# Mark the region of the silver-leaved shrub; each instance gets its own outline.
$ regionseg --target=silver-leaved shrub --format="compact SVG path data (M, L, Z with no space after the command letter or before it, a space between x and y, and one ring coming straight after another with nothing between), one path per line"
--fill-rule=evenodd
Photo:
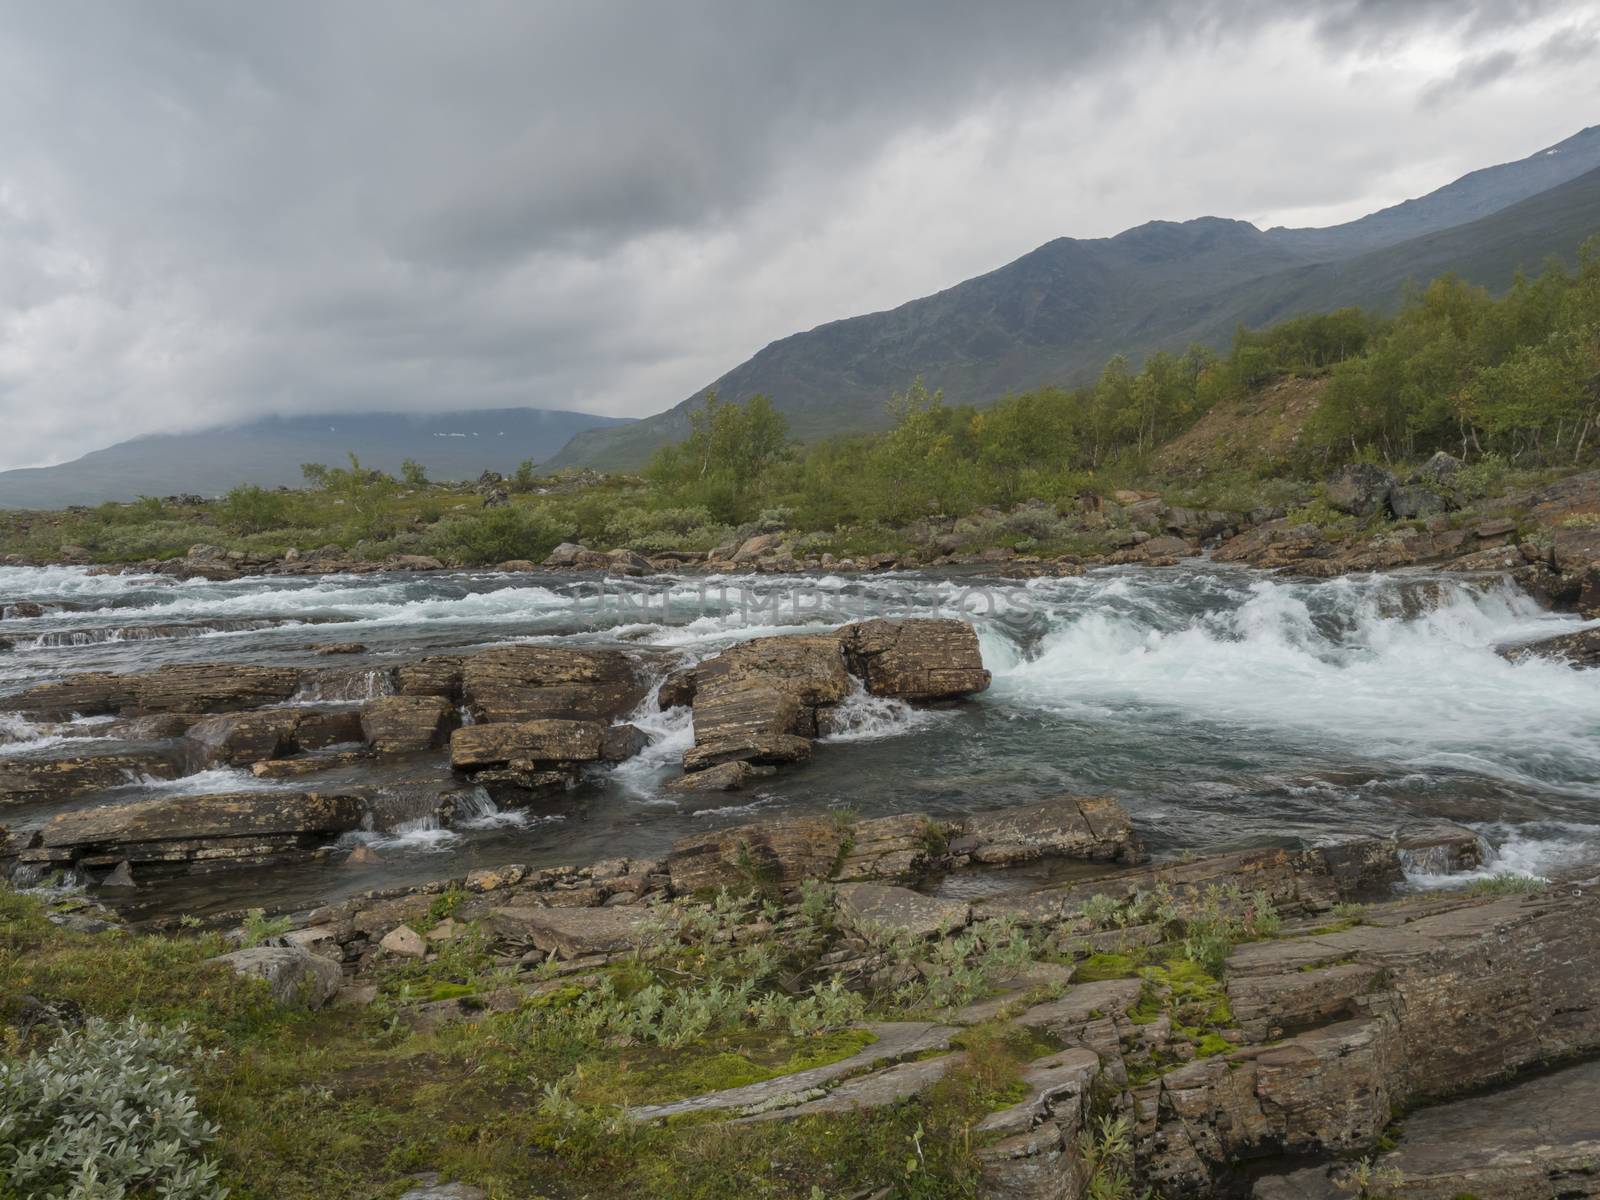
M218 1131L198 1113L186 1064L196 1056L186 1026L158 1029L131 1017L118 1025L94 1018L29 1057L0 1064L0 1193L50 1200L133 1200L137 1197L159 1197L163 1200L222 1200L228 1191L217 1183L218 1165L201 1153Z

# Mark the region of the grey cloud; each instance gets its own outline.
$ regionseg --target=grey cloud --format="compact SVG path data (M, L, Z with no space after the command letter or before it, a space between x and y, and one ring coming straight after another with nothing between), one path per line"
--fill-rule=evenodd
M1440 106L1465 94L1488 86L1508 75L1518 65L1519 57L1513 50L1501 49L1461 63L1454 71L1426 86L1419 96L1419 102L1425 107Z
M1091 232L1085 221L1175 216L1164 162L1130 185L1129 148L1102 130L1158 99L1149 129L1189 121L1191 80L1142 65L1289 34L1303 18L1261 0L1168 0L1131 7L1043 0L977 5L961 0L544 3L498 0L217 5L207 0L0 2L0 417L9 433L0 467L69 456L124 436L276 412L535 404L643 414L673 403L775 335L944 284L1030 246L1008 242L1004 210L980 211L927 147L969 128L992 140L991 166L1020 197L1040 190L1063 199L1043 237ZM1497 31L1543 5L1487 4L1465 19L1455 4L1323 1L1312 8L1324 54L1426 28L1467 29L1485 62ZM1010 133L1076 90L1100 99L1052 141L1071 150L1070 175L1042 180ZM1260 176L1234 191L1247 211L1317 195L1319 166L1285 179L1281 161L1242 159L1231 173ZM1248 107L1268 149L1294 144L1297 100L1283 96ZM898 154L930 180L898 211L873 181ZM1193 129L1192 154L1228 153L1215 128Z

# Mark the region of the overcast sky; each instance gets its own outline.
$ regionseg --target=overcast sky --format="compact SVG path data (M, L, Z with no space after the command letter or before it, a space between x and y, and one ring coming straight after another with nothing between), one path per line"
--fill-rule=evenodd
M270 413L529 405L641 416L676 403L773 339L824 321L893 305L995 267L1056 236L1105 236L1149 219L1228 215L1266 224L1331 224L1427 191L1477 167L1524 156L1600 120L1600 16L1592 3L1340 0L1267 3L872 0L284 2L0 0L0 468L55 462L139 433L197 428Z

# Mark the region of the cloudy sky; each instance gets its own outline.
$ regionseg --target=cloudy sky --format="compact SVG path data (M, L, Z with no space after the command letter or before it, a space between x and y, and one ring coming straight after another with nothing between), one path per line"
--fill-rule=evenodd
M992 268L1055 236L1103 236L1153 218L1234 215L1264 224L1331 224L1432 189L1476 167L1522 157L1600 120L1600 15L1591 3L1305 0L1293 5L1154 0L1125 6L1055 0L722 0L217 3L213 0L0 0L0 468L55 462L139 433L197 428L269 413L532 405L641 416L676 403L773 339L830 319L889 306Z

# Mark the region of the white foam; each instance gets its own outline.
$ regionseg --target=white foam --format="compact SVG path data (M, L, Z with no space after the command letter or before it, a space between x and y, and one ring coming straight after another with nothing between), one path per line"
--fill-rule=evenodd
M825 743L847 743L875 741L904 735L948 720L954 715L950 712L915 708L899 699L872 696L857 681L853 681L852 693L829 716L830 733L818 740Z

